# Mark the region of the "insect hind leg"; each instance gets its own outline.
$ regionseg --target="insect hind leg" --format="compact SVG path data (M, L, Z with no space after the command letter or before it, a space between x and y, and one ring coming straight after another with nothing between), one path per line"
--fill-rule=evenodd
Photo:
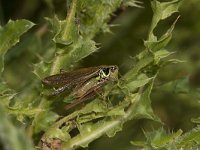
M89 100L97 95L98 92L98 94L102 91L101 87L97 87L94 89L89 91L83 95L78 99L74 101L74 102L69 104L65 106L65 110L68 110L76 106Z

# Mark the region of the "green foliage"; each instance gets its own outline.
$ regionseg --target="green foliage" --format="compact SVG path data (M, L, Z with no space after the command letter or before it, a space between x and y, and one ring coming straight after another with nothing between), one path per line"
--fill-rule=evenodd
M161 70L167 65L180 62L177 58L170 58L174 52L169 51L167 47L172 38L172 34L179 17L177 14L181 1L175 0L168 2L151 1L151 6L153 13L151 24L142 50L132 59L128 65L130 66L117 83L109 84L104 87L103 96L98 96L81 109L74 108L72 112L65 112L64 108L66 101L70 96L65 97L61 96L52 97L48 96L50 90L42 86L41 81L44 77L59 73L60 69L72 70L78 68L87 57L99 51L100 46L94 39L100 33L111 33L111 22L114 13L129 6L143 7L141 1L133 0L101 0L97 1L93 0L73 0L68 2L67 14L63 20L61 16L55 14L46 18L46 24L42 25L39 29L22 38L22 42L19 42L21 35L28 31L35 24L26 20L9 21L6 25L0 28L0 68L2 75L0 86L0 137L3 147L10 149L33 149L32 143L35 143L35 148L47 149L55 149L60 146L64 149L73 149L81 147L85 148L95 140L105 135L110 138L116 137L118 132L124 130L125 124L142 119L146 120L150 120L162 126L162 119L155 115L151 103L151 96L153 91L165 91L170 92L171 90L178 95L184 93L187 98L198 99L199 88L191 87L187 77L175 80L158 86L157 84ZM144 132L144 140L138 141L133 140L131 144L147 149L158 149L197 148L199 144L200 133L199 126L198 126L185 133L180 129L173 133L168 133L162 128L157 130ZM17 64L13 58L16 58L22 70L26 70L26 63L32 67L32 71L22 71L21 77L15 76L16 66L11 63ZM162 25L161 23L168 19L172 19L172 23L165 28L159 36L155 33ZM52 1L45 1L49 8L53 10L54 5ZM191 122L199 123L199 119L194 117ZM4 57L6 57L5 62L5 71L4 68ZM10 52L6 52L15 45ZM27 73L28 77L22 78ZM22 129L18 130L17 128L26 128ZM113 55L117 55L116 51ZM19 88L17 83L20 83ZM102 61L99 63L106 63ZM19 61L22 58L22 62Z
M21 128L20 130L11 123L10 119L6 113L6 112L2 106L0 104L0 116L1 120L0 127L0 138L2 142L5 149L25 150L29 149L33 149L33 146L31 141L25 134Z
M200 138L200 131L199 126L184 134L181 133L184 131L180 130L176 131L178 132L172 133L166 133L166 131L162 128L154 131L148 132L144 132L145 135L147 140L145 141L131 141L131 144L138 146L143 147L143 149L182 149L198 149L200 142L199 144Z
M162 127L161 129L159 129L155 131L148 132L144 132L145 135L147 139L148 140L144 142L142 141L131 141L131 144L144 147L144 149L159 149L164 148L173 149L177 147L174 144L174 140L175 142L180 135L181 135L182 131L180 130L179 129L176 133L168 134L166 132Z
M200 128L198 125L197 127L186 133L181 136L178 140L177 144L178 146L176 147L180 147L186 149L190 148L194 149L198 149L198 148L200 144Z
M25 20L20 20L18 21L9 21L5 27L1 27L0 30L0 39L1 43L0 48L0 68L1 72L2 72L4 68L4 63L3 65L4 60L4 56L8 49L15 45L15 44L19 42L19 37L28 30L34 25L32 22Z

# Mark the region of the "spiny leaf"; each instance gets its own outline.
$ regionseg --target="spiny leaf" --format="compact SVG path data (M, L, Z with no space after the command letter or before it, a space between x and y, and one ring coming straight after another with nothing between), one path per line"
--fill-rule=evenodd
M65 63L68 64L67 66L69 66L71 64L73 64L79 61L96 51L97 49L94 41L89 39L79 39L77 43L71 46L70 45L71 50L66 56Z
M0 80L0 96L11 94L14 94L14 91L10 89L9 88L7 84L3 81Z
M157 130L159 131L156 131L154 136L151 142L151 144L153 148L160 148L166 146L168 146L166 145L172 142L176 140L174 139L177 139L182 134L182 130L179 130L176 132L168 135L164 132L166 131L161 130Z
M162 3L158 1L154 0L151 3L154 14L152 21L152 22L149 32L148 40L153 41L157 40L157 38L153 33L153 31L157 25L159 21L165 19L173 14L173 13L178 12L179 5L179 3L180 5L179 0L175 0L168 2L162 2Z
M57 120L59 116L54 112L50 111L44 111L46 112L39 113L39 115L35 121L34 119L34 126L35 124L34 129L34 133L39 133L41 131L46 131L50 126L54 121L55 123L56 118Z
M91 0L80 0L78 4L78 11L80 14L80 32L83 36L84 37L86 36L91 39L92 38L96 35L96 33L100 31L105 25L104 25L108 20L109 19L111 14L119 7L122 2L122 0L108 0L110 1L105 0L93 1L91 3Z
M188 105L189 104L197 106L200 106L200 104L196 102L200 101L199 100L200 96L200 90L199 88L195 88L192 86L191 85L189 80L188 77L184 77L186 78L182 78L172 81L169 82L164 84L163 85L156 88L155 89L159 88L159 90L166 92L172 92L177 95L182 94L189 99L192 99L192 101L188 101Z
M145 147L145 142L141 141L130 141L131 144L136 146Z
M126 6L130 6L134 7L143 8L143 5L142 7L143 2L139 0L123 0L123 5Z
M63 129L54 128L50 128L48 131L47 133L46 131L46 137L51 138L49 139L53 139L57 138L62 140L63 141L67 141L71 139L70 135L65 131L63 131Z
M38 79L42 80L44 77L48 76L50 69L51 62L40 61L39 63L35 64L33 64L33 71L32 71L38 78Z
M150 96L153 85L154 80L152 80L149 84L147 88L144 91L141 96L140 100L139 100L135 109L133 112L132 116L130 117L139 118L144 118L151 119L156 121L160 121L158 117L155 116L152 109L151 104Z
M123 125L123 122L119 123L117 126L113 126L113 128L112 128L106 132L106 134L109 138L110 136L110 138L115 136L117 132L121 131L123 128L122 129Z
M15 91L10 89L5 82L1 81L0 82L0 105L7 107L9 106L11 98L12 100L16 94Z
M122 129L117 127L119 127L118 125L122 123L121 122L113 119L109 119L105 122L106 121L100 121L95 124L90 125L84 127L87 127L87 129L83 130L82 134L80 134L73 138L69 141L64 144L64 148L73 148L77 146L87 147L89 143L96 139L105 133L105 132L109 134L107 135L112 135L117 132L116 131L115 129L120 130ZM113 124L118 124L116 125L118 126L113 126ZM112 129L114 129L114 132L112 132Z
M129 90L131 92L137 89L138 88L143 86L150 82L151 79L152 81L152 78L147 78L149 77L142 75L144 76L139 76L138 79L135 80L128 83L126 86Z
M5 112L5 111L1 105L0 106L0 119L1 117L0 126L0 138L3 143L2 143L5 149L12 150L33 150L33 146L31 140L27 137L25 136L25 132L24 132L21 130L20 130L13 125L8 116Z
M148 132L144 132L144 133L146 137L146 141L131 141L131 144L137 146L143 147L145 150L145 148L148 149L157 149L168 148L172 148L172 149L176 148L176 147L175 143L180 136L181 136L182 132L182 130L178 130L177 132L173 133L169 134L171 133L166 133L166 131L162 128L158 128L160 129Z
M8 107L9 104L11 99L17 94L14 93L10 93L8 94L0 95L0 104L3 106Z
M20 36L31 28L34 24L31 22L26 20L22 20L12 21L10 20L6 25L6 26L1 28L0 31L0 42L1 40L0 47L0 72L2 72L4 68L4 56L8 49L15 45L15 44L19 42L19 40Z
M179 147L185 148L188 149L186 148L190 148L197 149L195 148L199 147L200 143L200 126L197 126L197 127L188 132L187 132L179 139L177 143Z
M18 121L23 122L24 122L25 117L28 116L30 118L32 118L36 113L40 112L44 112L44 111L38 108L33 108L31 107L25 108L22 106L20 107L9 107L7 108L8 112L8 114L10 114L15 115Z
M162 49L154 53L155 57L155 59L158 59L159 60L168 56L174 53L172 52L170 52L165 49Z
M130 82L137 79L137 76L141 70L142 69L148 65L153 61L153 55L151 53L147 52L146 53L145 51L144 56L142 56L139 60L132 68L132 69L127 72L123 77L124 78L126 82Z
M200 117L196 118L192 118L191 120L193 123L197 123L200 124Z
M57 72L62 68L69 68L74 66L77 62L91 54L97 50L95 43L95 42L89 39L83 39L80 37L76 43L74 43L68 46L64 49L60 49L57 53L55 60L52 63L51 74L59 73Z
M56 17L58 16L54 16L54 18L45 18L48 20L52 27L52 31L54 35L53 40L55 43L60 44L64 46L70 45L70 44L74 42L79 38L78 31L78 27L75 23L74 19L72 16L73 20L60 20ZM68 32L68 36L66 35L65 35L67 31L70 32L69 34ZM68 31L67 28L71 29ZM62 31L65 29L65 32ZM72 14L71 14L69 15L74 15ZM70 25L70 26L68 25L69 23ZM69 36L70 34L72 36Z
M166 131L162 128L160 128L160 129L148 132L144 132L144 133L146 137L146 141L132 141L131 144L138 146L140 146L144 148L159 149L163 148L167 149L171 149L180 148L186 149L190 148L195 149L199 146L200 142L200 131L199 126L198 126L190 131L189 131L182 135L181 135L183 131L181 130L179 130L173 133L166 133Z
M171 39L172 33L172 32L177 21L179 17L177 17L177 18L171 26L167 31L165 34L163 34L158 40L156 36L153 37L155 38L150 38L146 41L144 41L144 44L147 49L155 52L162 49L163 47L164 49Z

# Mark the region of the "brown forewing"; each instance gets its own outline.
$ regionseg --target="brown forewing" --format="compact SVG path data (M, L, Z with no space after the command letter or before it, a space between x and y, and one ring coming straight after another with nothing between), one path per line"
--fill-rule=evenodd
M47 77L42 80L42 83L47 86L52 87L58 88L64 86L69 85L69 88L72 88L79 84L80 84L93 77L98 76L98 71L99 67L91 67L87 68L83 68L78 70L67 72L63 72L59 74L57 74L50 76Z

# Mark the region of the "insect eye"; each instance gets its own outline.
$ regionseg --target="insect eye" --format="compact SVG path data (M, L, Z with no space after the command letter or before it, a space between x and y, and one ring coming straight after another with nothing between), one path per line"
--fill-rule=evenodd
M104 68L103 71L106 76L109 75L110 71L110 69L108 68Z
M117 67L113 66L110 68L112 72L113 71L117 69L115 68Z

